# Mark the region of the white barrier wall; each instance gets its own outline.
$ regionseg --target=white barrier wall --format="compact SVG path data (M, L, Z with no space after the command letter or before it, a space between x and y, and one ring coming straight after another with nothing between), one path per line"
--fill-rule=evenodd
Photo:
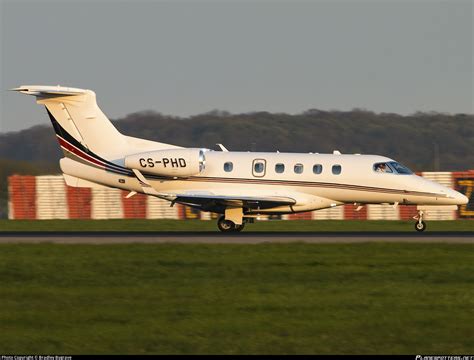
M62 177L54 176L36 176L36 197L37 219L68 219L68 211L64 181Z
M315 220L339 220L344 219L344 207L342 206L336 206L336 207L325 209L314 211L312 213L312 219Z
M367 219L372 220L400 220L400 213L398 208L388 204L384 204L382 205L367 205Z
M124 217L123 212L121 196L121 190L115 189L92 189L91 219L119 219Z
M66 187L62 175L48 176L20 176L16 175L9 178L9 201L8 206L10 219L62 219L73 218L110 219L131 218L172 219L199 218L205 220L211 219L211 213L205 212L200 213L177 204L171 208L169 202L149 196L137 195L128 199L124 196L128 193L116 189L108 188L100 189L76 188ZM287 215L283 215L282 219L299 219L330 220L353 219L388 220L411 220L416 213L416 206L399 206L394 208L393 205L367 205L359 212L355 212L353 203L347 205L305 213ZM468 186L463 190L469 197L474 191L469 185L474 181L474 171L456 173L446 172L423 172L422 176L445 186L454 188L459 180L458 186ZM458 212L449 210L433 210L426 214L426 220L452 220L457 218ZM458 213L468 218L474 217L472 207L463 207Z
M178 209L180 207L176 206L171 207L169 201L164 200L157 198L152 197L148 196L146 205L147 207L146 215L147 213L147 218L152 219L175 219L179 218Z

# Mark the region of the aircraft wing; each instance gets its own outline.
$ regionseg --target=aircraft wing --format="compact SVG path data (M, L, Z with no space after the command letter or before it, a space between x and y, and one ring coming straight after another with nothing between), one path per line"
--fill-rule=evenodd
M294 199L289 197L273 196L252 196L230 195L217 195L202 193L190 193L186 192L181 194L160 194L160 197L181 204L200 207L204 209L217 206L234 207L241 207L255 209L264 209L287 205L294 205L297 201Z
M132 169L137 178L140 182L143 190L145 194L152 195L172 202L200 208L206 210L218 207L243 207L253 209L266 209L281 206L290 206L296 204L296 200L290 197L265 195L259 196L254 195L248 196L237 194L215 194L211 192L198 190L182 192L177 191L175 192L164 193L156 191L138 169Z

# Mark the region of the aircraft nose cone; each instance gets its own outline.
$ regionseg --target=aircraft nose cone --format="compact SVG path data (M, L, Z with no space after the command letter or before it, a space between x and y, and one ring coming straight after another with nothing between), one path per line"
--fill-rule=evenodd
M458 193L459 205L463 205L468 203L469 202L469 198L464 195L460 193Z
M469 198L462 194L462 193L452 190L452 196L454 199L456 205L463 205L468 203L469 202Z

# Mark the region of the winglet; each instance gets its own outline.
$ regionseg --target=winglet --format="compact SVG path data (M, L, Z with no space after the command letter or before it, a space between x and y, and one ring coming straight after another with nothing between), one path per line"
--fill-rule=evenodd
M149 186L147 187L151 187L151 185L143 175L138 169L132 169L133 172L139 181L143 184Z
M136 177L139 181L143 191L145 194L154 196L170 201L175 200L176 196L172 194L160 193L155 190L148 181L142 173L137 169L132 169L132 170ZM132 196L134 195L130 195L135 191L133 191L128 195Z

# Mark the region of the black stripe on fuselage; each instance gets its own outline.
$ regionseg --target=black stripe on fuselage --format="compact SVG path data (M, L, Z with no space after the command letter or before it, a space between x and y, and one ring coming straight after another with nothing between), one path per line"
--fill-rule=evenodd
M315 187L332 189L349 190L370 192L379 193L411 195L418 196L441 197L442 195L433 193L384 188L358 185L335 183L316 182L304 181L283 180L261 179L237 178L215 177L196 176L174 180L167 177L147 174L145 177L150 180L171 181L207 182L212 183L221 183L244 184L266 185L311 187Z
M385 188L373 187L349 184L331 183L315 182L303 181L281 180L250 179L244 178L226 178L204 177L200 177L196 176L188 179L189 181L200 182L219 182L226 183L249 184L258 184L273 185L290 186L313 187L330 188L334 188L342 190L349 190L373 192L399 194L423 196L432 196L441 197L442 195L432 193Z
M129 169L113 163L99 156L84 146L64 129L55 118L46 106L47 112L56 133L59 136L81 151L94 158L99 161L103 162L106 167L108 171L116 172L120 171L120 174L126 173L133 176L133 172Z

